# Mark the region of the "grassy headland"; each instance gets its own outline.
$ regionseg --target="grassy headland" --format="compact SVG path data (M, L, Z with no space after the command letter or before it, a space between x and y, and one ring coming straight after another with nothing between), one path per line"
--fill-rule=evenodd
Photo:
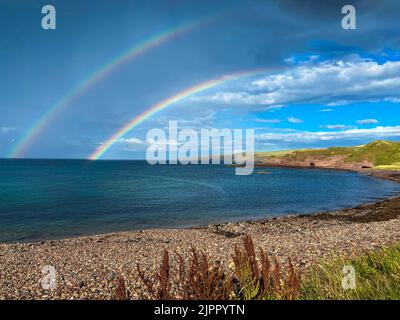
M345 147L334 147L322 149L293 150L278 152L261 152L255 154L256 162L261 165L280 165L310 167L325 167L343 169L355 169L368 168L392 170L400 170L400 143L381 140L377 140L363 146Z

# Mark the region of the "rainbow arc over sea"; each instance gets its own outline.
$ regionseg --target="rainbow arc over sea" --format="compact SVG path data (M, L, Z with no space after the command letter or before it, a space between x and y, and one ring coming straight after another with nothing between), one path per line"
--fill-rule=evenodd
M254 76L265 73L272 69L257 69L253 70L232 73L210 80L209 80L190 87L172 96L153 105L145 111L138 115L113 134L96 149L88 158L88 160L97 160L103 156L115 143L133 129L150 117L174 104L179 102L196 94L225 83L243 78Z
M206 23L216 16L215 15L204 19L193 21L164 31L148 38L144 41L135 45L114 58L110 61L103 65L77 84L49 108L23 135L17 142L10 152L8 157L12 158L21 157L31 145L47 127L72 101L80 96L116 69L120 67L125 63L134 59L142 55L146 52L164 43L172 40L190 31L198 25Z

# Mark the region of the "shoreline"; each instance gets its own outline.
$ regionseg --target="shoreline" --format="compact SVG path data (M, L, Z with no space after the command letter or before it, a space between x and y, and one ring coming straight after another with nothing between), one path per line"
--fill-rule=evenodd
M133 292L140 288L135 267L138 263L146 269L154 270L158 267L163 249L167 249L171 252L177 251L187 258L191 245L201 250L205 250L212 258L229 264L234 245L241 243L242 236L247 234L252 236L256 247L260 246L270 257L275 256L284 264L289 256L298 269L306 270L323 259L338 255L351 256L364 251L400 242L400 194L390 198L346 209L312 214L299 214L252 220L232 222L180 229L150 229L138 231L128 231L37 242L15 243L0 244L0 299L110 299L116 284L116 279L120 276L124 277L128 289ZM42 268L47 265L54 266L58 275L58 288L48 291L41 288ZM359 172L381 178L392 180L400 183L400 172L364 169Z
M231 224L250 223L254 224L286 217L303 217L324 215L351 210L359 207L372 206L383 201L388 201L400 198L400 193L397 195L391 196L360 204L356 206L342 209L322 211L311 213L290 213L285 215L273 216L250 219L243 219L228 221L217 223L210 223L201 225L193 226L172 227L164 228L163 227L142 229L116 231L112 232L97 233L80 235L74 235L56 238L21 241L4 242L0 242L0 245L39 244L47 242L61 241L84 238L97 237L106 237L110 235L116 235L124 233L140 233L146 231L180 230L187 230L206 229ZM356 172L381 179L388 180L400 183L400 171L394 171L382 172L382 170L364 169L351 169L327 167L321 168L320 167L314 168L298 166L278 165L257 165L255 168L277 167L282 168L305 169L312 170L330 170Z
M165 228L164 227L154 228L127 230L105 232L63 236L54 238L46 238L34 240L23 240L0 242L0 246L5 245L31 244L74 239L99 236L115 235L121 233L127 233L148 231L177 230L183 230L202 229L218 225L222 225L234 223L240 223L244 222L253 223L262 222L266 220L274 219L282 217L295 216L310 216L322 214L333 213L338 211L349 210L365 205L372 205L380 201L389 200L399 197L400 199L400 192L398 195L382 198L369 202L360 204L354 207L332 210L322 211L311 213L291 213L284 215L272 216L256 218L253 219L249 218L230 220L214 223L210 223L192 226L171 227ZM254 169L267 168L286 168L312 170L328 170L354 172L381 179L388 180L400 183L400 170L390 170L366 169L355 169L331 167L318 167L300 166L280 164L271 164L264 163L260 164L256 164ZM254 174L258 174L256 171Z

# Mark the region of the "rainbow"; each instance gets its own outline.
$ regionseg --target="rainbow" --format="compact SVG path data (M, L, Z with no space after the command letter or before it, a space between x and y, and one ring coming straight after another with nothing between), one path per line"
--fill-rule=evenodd
M195 94L206 90L221 84L231 81L264 73L268 71L267 69L256 69L256 70L232 73L221 77L206 81L186 89L173 96L170 97L155 104L145 111L134 118L105 141L89 156L88 160L97 160L112 147L115 142L137 126L156 113L174 104Z
M211 19L203 19L198 21L188 23L159 33L132 47L127 50L99 68L82 81L77 84L52 106L31 126L12 149L9 154L9 157L13 158L20 157L26 150L37 138L51 122L55 118L61 113L63 109L67 107L71 101L81 95L88 89L119 67L125 63L143 54L147 51L175 38L189 31L201 22L205 22Z

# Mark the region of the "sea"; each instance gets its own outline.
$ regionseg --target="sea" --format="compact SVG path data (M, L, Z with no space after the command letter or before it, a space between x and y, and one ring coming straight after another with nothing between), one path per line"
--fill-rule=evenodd
M253 174L248 176L235 175L235 169L222 165L150 165L144 161L16 160L5 159L0 161L0 242L16 242L39 241L112 232L138 230L153 228L180 228L235 221L264 218L299 213L306 214L347 208L400 194L400 184L354 172L330 170L290 168L256 168Z

